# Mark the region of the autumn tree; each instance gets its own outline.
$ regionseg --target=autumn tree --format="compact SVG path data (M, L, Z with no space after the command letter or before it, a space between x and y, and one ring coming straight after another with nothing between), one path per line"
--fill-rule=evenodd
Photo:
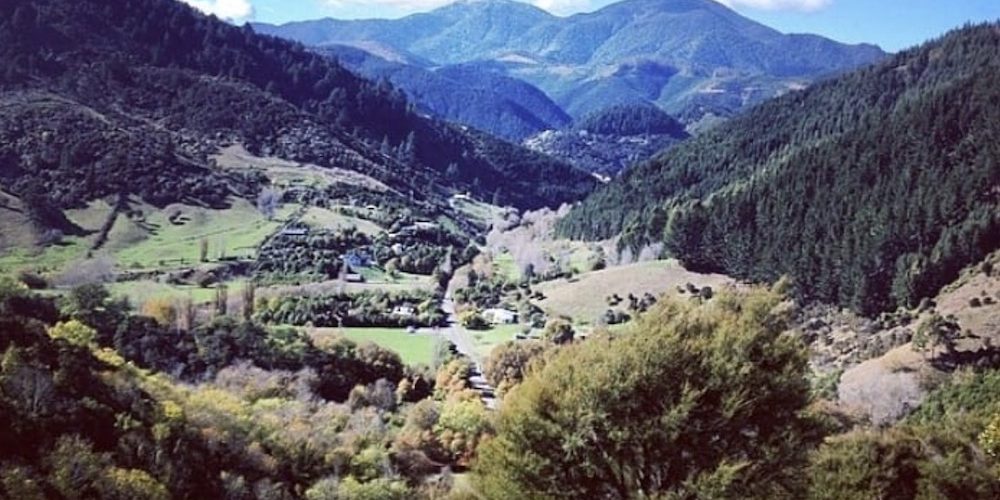
M549 342L556 344L563 344L571 342L575 336L575 332L572 325L568 320L561 318L555 318L547 321L544 331L544 338Z
M163 297L146 300L140 309L140 314L154 319L162 326L173 326L178 320L178 310L174 303L171 299Z
M492 386L496 388L497 394L502 396L524 379L533 363L540 359L545 351L545 344L535 341L509 341L494 348L484 363L484 374Z
M70 320L70 321L58 323L49 329L49 335L54 338L66 340L72 344L87 347L95 345L97 333L94 329L77 320Z

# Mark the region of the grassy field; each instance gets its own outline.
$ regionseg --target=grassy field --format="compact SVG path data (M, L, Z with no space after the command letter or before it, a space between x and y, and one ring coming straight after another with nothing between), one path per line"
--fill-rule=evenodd
M280 189L287 187L300 186L312 186L320 189L335 183L339 183L362 187L378 191L385 191L390 189L379 181L369 176L350 170L338 168L326 168L310 164L304 164L271 157L260 157L250 154L242 145L235 145L227 148L212 157L223 168L238 170L250 170L262 172Z
M489 224L493 222L494 218L503 213L505 209L489 204L474 200L465 200L453 199L452 206L457 210L480 224Z
M342 333L345 337L358 343L372 342L380 346L398 353L405 364L410 365L422 364L429 366L433 363L433 354L439 341L439 337L426 334L409 334L404 329L392 328L319 328L314 330L313 336L318 337L337 335Z
M297 207L290 205L283 206L273 220L267 220L246 200L234 199L231 207L222 211L182 205L172 205L163 210L150 211L143 222L120 219L111 231L108 248L115 256L121 267L161 268L161 262L183 259L189 264L198 262L201 240L207 240L209 259L215 259L220 256L253 255L258 245L277 229L280 225ZM182 214L177 224L170 222L168 215L178 211Z
M488 331L471 331L469 332L473 339L474 345L477 352L484 357L488 356L496 346L508 341L515 340L515 336L523 331L523 326L514 324L516 325L498 325Z
M279 227L283 220L298 208L292 204L281 208L274 220L266 220L249 201L233 198L231 208L220 210L177 204L161 210L147 205L136 205L146 216L141 220L132 220L120 215L108 236L108 241L102 249L92 253L110 255L121 269L135 268L150 269L177 266L170 263L183 259L188 264L198 263L201 239L208 241L210 259L216 259L223 254L229 256L254 254L257 246ZM25 268L54 273L84 258L93 245L96 233L111 212L111 207L105 201L96 201L86 209L66 210L69 219L92 234L81 237L65 237L62 243L38 250L19 248L0 256L0 269L7 272ZM171 214L180 214L172 224L169 219Z
M522 273L514 259L513 255L508 252L504 252L494 256L493 261L494 272L498 276L504 276L508 281L516 283L520 281L522 277Z
M349 216L342 214L337 211L319 207L310 207L306 211L301 220L308 225L319 229L342 230L351 227L356 228L359 232L373 236L383 232L382 228L373 222L367 220Z
M686 270L675 261L654 261L617 267L583 274L571 280L560 280L538 285L535 289L542 292L546 298L536 304L551 315L560 315L572 317L578 324L591 324L608 309L606 298L615 293L624 298L630 293L639 296L648 293L659 296L669 292L675 292L676 288L690 282L700 287L709 286L717 289L732 283L731 279L722 275L708 275L693 273Z
M204 288L186 285L174 285L148 280L122 282L110 284L108 287L113 296L127 297L137 306L148 300L163 298L179 300L189 298L195 303L200 304L210 302L214 300L216 292L215 288ZM230 298L238 295L245 285L247 280L234 280L226 283L229 287Z

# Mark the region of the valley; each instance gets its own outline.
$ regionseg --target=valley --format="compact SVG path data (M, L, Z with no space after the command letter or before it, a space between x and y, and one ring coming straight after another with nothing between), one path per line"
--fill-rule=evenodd
M844 44L816 35L783 33L742 15L748 8L710 0L623 0L565 17L514 0L464 0L393 19L322 19L270 25L262 0L251 1L245 23L219 13L215 4L172 0L13 0L0 4L0 498L408 500L505 500L515 498L1000 498L1000 89L1000 25L996 19L920 36L929 41L891 55L872 44Z

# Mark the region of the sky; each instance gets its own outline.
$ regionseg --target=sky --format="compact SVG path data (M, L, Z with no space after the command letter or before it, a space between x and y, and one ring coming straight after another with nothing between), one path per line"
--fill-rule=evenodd
M845 43L874 43L889 51L896 51L938 36L967 22L993 21L1000 19L1000 0L716 0L736 10L743 15L786 33L816 33ZM280 23L329 17L344 19L371 18L394 18L443 6L454 0L182 0L202 10L237 23L252 21ZM559 16L592 11L618 0L524 0Z

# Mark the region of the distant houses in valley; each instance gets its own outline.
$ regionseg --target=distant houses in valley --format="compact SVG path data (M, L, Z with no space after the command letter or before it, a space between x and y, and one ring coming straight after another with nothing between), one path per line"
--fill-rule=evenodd
M498 308L491 308L483 311L482 314L483 318L488 322L494 325L507 324L514 324L518 322L519 316L517 312L506 309Z

